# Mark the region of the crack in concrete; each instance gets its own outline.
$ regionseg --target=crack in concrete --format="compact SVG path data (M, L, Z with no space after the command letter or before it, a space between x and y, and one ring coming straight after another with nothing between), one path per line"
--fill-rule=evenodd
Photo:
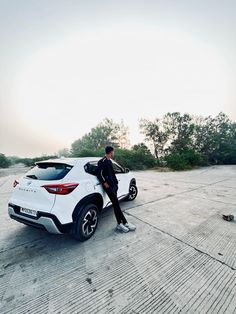
M198 187L193 189L187 190L182 191L174 194L170 194L164 197L154 200L141 204L136 205L128 208L124 210L129 210L134 208L146 205L154 203L165 199L180 195L186 193L187 193L201 189L207 186L210 186L218 183L221 182L229 180L230 179L224 179L213 183L207 184L203 186ZM232 204L230 205L234 205L236 204ZM225 204L227 204L226 202Z
M234 268L224 262L219 260L213 256L208 253L201 250L184 241L177 237L155 226L150 223L145 221L130 213L125 213L127 214L146 224L164 234L172 238L173 238L179 242L189 247L190 247L200 253L205 255L218 262L226 266L230 269L234 271L236 270L236 268Z
M189 190L180 192L172 195L168 195L162 198L148 202L139 205L133 206L124 210L124 211L126 214L131 216L148 225L162 233L167 235L182 243L183 244L187 245L187 246L192 248L198 252L205 255L210 257L212 259L226 266L232 270L236 271L236 268L234 268L224 262L219 260L213 256L197 248L175 236L151 224L139 218L133 214L129 213L128 210L138 207L153 203L172 197L182 194L198 190L207 186L215 185L215 184L229 180L229 178L212 183L208 184L207 184L203 186ZM236 204L231 204L234 205Z
M236 206L236 203L224 202L225 201L216 200L208 198L201 197L195 196L194 195L195 198L207 200L214 202L217 202L222 204Z

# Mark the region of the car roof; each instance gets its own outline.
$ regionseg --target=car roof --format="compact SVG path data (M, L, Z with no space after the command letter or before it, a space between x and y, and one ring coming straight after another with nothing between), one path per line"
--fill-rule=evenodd
M78 163L79 164L83 164L84 166L87 162L96 161L97 161L103 157L77 157L79 158L60 157L62 158L50 159L36 162L35 164L46 163L50 163L48 162L55 163L62 163L74 166L74 165Z

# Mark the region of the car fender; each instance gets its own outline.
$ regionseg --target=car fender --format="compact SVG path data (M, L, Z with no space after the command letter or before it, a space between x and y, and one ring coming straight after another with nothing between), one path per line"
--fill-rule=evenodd
M132 178L130 182L130 187L132 185L136 185L136 179L134 178Z

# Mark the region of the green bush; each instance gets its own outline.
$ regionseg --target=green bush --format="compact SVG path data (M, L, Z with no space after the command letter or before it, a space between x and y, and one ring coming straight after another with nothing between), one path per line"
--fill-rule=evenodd
M10 160L4 155L5 154L0 153L0 168L8 168L11 164Z
M132 170L143 170L155 167L157 165L157 161L155 157L151 154L149 150L144 147L136 147L136 149L120 149L116 148L115 150L114 159L124 167L126 167ZM84 149L77 153L72 155L71 157L101 157L105 155L104 149L92 150L88 149ZM30 167L34 166L35 162L43 160L58 158L55 156L40 156L42 157L28 158L20 158L18 162L24 163L26 166Z
M18 162L20 162L24 164L25 166L30 167L34 166L36 162L49 159L54 159L59 157L52 155L54 156L44 156L32 158L20 158Z
M79 152L80 153L73 154L73 157L99 157L104 155L104 149L96 150L85 149Z
M144 169L152 168L157 165L157 163L155 157L150 153L144 153L144 151L140 149L141 150L136 150L120 149L116 149L115 152L114 159L124 167L126 167L132 170L146 170Z
M116 148L114 154L114 159L124 167L126 167L130 169L131 170L142 170L154 167L157 163L155 157L149 152L143 149L132 150L124 149L120 149ZM105 154L104 149L94 150L90 150L87 149L83 150L79 153L73 155L73 157L101 157Z
M200 153L195 152L192 150L187 150L185 151L184 151L182 155L184 156L184 158L188 165L193 166L191 167L195 166L198 166L203 165L204 161L203 163L203 158Z
M9 156L7 157L11 164L12 165L16 165L14 164L20 163L20 157L14 156Z
M187 150L179 154L178 153L174 154L169 154L165 159L167 163L167 166L174 170L183 170L190 169L195 166L202 166L206 164L206 162L202 155L193 151L194 150Z
M32 158L20 158L20 162L24 164L25 166L30 167L34 165L34 162Z
M171 154L166 157L167 165L170 168L174 170L183 170L188 169L190 168L185 159L183 155L179 154Z

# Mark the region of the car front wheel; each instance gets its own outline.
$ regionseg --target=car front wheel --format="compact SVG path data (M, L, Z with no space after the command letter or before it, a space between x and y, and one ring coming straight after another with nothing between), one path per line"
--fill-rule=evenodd
M128 201L132 201L136 198L138 193L138 189L136 185L132 184L131 183L129 190L129 194L127 198Z
M78 215L76 219L73 224L73 228L72 233L74 238L80 241L84 241L89 239L95 232L97 227L98 221L98 209L96 205L94 204L87 204L83 209Z

